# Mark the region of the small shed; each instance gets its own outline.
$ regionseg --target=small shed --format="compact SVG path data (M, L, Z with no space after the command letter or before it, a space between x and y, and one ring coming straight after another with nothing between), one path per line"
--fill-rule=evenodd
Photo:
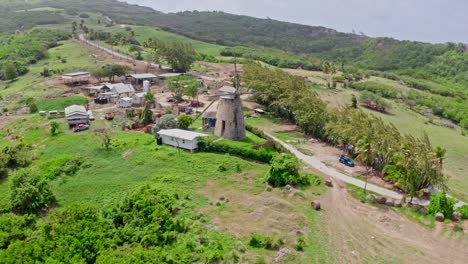
M71 105L73 106L66 107L65 110L65 116L69 125L70 126L74 126L80 124L87 124L89 116L87 111L85 107L81 105Z
M151 73L142 73L140 74L133 74L129 75L132 80L132 83L136 85L142 85L145 80L152 82L153 80L157 78L157 76Z
M88 83L90 78L91 78L91 74L88 72L77 72L73 73L63 74L62 79L66 85L78 85L86 83Z
M133 101L133 105L137 106L141 106L143 105L144 97L146 93L144 92L140 93L137 93L132 96Z
M198 148L198 139L204 137L208 137L208 135L186 130L176 129L170 129L166 130L160 130L157 134L159 135L158 139L158 143L164 144L188 150L192 152Z
M131 107L133 103L133 99L129 97L122 97L124 98L120 98L117 103L118 107L123 108L127 108Z
M207 111L203 113L202 117L203 129L208 130L213 130L216 125L217 116L217 112L215 111Z
M106 86L104 85L99 85L97 86L92 86L81 88L82 92L87 95L90 96L96 96L101 93L108 92L111 90Z

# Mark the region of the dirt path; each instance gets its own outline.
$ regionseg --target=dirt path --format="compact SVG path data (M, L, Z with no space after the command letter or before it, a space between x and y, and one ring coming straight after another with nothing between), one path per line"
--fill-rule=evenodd
M338 182L321 200L323 206L331 245L336 251L334 255L337 263L465 263L468 258L468 240L448 236L451 231L441 232L442 227L431 230L413 222L399 215L394 209L380 208L361 203L348 195L342 183Z
M287 149L299 159L306 163L307 165L312 167L316 169L329 176L337 179L354 185L359 187L364 188L365 182L361 180L355 178L344 174L340 172L333 168L330 168L315 157L304 154L291 145L280 140L274 136L267 132L264 133ZM395 199L402 199L402 195L398 193L378 186L370 183L367 184L367 189L373 192Z

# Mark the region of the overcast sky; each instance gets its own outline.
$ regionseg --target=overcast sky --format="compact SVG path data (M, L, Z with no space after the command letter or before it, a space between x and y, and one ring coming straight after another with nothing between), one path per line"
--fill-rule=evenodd
M168 12L175 12L187 10L211 11L218 10L236 14L240 14L264 18L268 17L279 20L332 28L344 32L363 32L369 36L388 36L400 39L416 40L430 42L461 42L468 43L468 0L228 0L170 0L126 0L127 2L151 7L159 11Z

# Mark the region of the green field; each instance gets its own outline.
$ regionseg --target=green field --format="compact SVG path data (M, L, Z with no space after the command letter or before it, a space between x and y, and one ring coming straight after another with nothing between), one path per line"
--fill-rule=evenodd
M94 60L91 56L91 52L85 49L82 49L79 43L73 40L63 42L61 46L48 50L48 58L30 66L29 71L26 75L20 77L12 83L8 82L4 82L0 83L0 94L5 100L0 102L1 106L13 109L20 107L17 102L28 97L32 97L46 106L51 104L44 101L45 96L55 94L60 94L64 93L64 88L57 85L52 81L58 79L62 72L90 71L112 61L110 59ZM40 75L44 68L48 68L51 71L57 71L50 77L45 78ZM55 110L53 106L44 110ZM66 62L62 62L62 57Z

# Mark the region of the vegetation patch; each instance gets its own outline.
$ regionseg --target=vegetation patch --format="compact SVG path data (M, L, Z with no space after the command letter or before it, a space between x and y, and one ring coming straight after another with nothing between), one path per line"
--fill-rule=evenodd
M54 111L52 110L58 111L62 110L69 106L74 105L84 105L88 103L88 99L86 97L80 96L71 96L67 97L60 98L46 99L42 99L37 102L37 108L41 111Z

